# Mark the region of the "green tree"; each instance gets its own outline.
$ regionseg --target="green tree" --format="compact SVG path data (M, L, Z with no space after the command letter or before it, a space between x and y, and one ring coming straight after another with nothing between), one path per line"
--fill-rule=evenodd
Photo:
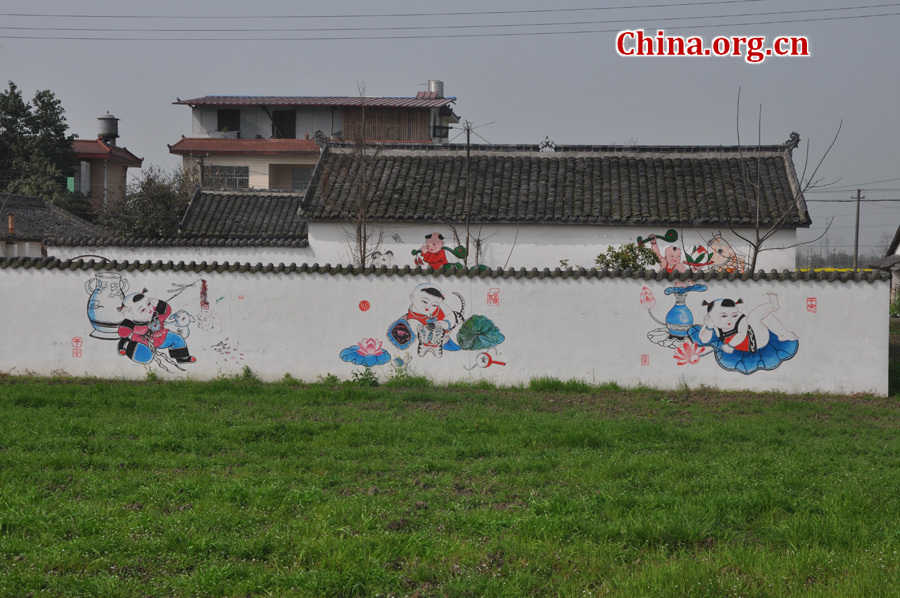
M167 171L152 166L146 170L142 171L138 179L128 186L124 201L110 207L100 214L99 223L116 236L140 238L171 238L178 235L180 222L199 182L197 170L181 170Z
M606 253L600 253L595 260L598 268L613 269L617 268L637 270L651 266L655 266L660 263L656 254L651 248L631 242L620 246L616 248L609 246Z
M65 207L71 206L73 197L66 190L65 180L75 169L75 157L72 144L75 135L67 135L68 128L61 103L50 90L37 91L30 102L26 102L19 88L10 80L8 89L0 93L0 192L38 196Z

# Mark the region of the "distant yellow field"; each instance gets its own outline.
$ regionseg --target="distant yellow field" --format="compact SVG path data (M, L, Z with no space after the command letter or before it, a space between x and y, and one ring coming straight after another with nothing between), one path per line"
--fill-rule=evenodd
M812 271L815 272L851 272L855 269L851 268L800 268L795 271L804 272ZM858 271L867 272L873 271L875 269L867 268L859 268Z

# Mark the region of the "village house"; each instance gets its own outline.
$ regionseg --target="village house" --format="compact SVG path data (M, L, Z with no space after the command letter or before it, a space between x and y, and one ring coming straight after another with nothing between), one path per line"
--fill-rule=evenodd
M127 168L141 168L143 159L137 157L126 148L117 146L118 130L118 119L107 113L99 118L99 135L94 139L74 139L73 148L78 164L73 176L69 178L69 191L82 193L89 196L93 210L98 211L107 206L115 204L124 200L127 186Z
M428 92L420 92L414 97L252 96L209 96L173 102L192 107L192 134L169 146L170 153L182 156L185 169L198 168L201 174L202 186L212 188L306 190L324 141L345 139L387 143L447 143L450 124L460 121L451 108L456 98L444 98L442 81L430 80Z

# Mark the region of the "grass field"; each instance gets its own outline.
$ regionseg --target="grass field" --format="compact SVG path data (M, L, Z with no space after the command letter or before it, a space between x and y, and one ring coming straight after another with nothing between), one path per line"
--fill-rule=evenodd
M900 403L894 398L797 396L705 391L621 390L539 379L526 389L435 388L416 378L387 388L335 382L262 384L250 378L203 383L64 381L5 378L0 391L0 596L798 596L897 596L900 591Z

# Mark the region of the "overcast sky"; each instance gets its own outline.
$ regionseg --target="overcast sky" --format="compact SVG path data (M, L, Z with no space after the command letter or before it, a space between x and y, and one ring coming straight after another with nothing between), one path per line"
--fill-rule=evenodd
M900 2L812 0L675 1L647 0L637 8L623 8L625 1L560 0L554 3L535 0L361 0L293 1L157 0L150 2L4 0L0 5L0 72L30 98L36 90L49 89L62 101L72 132L85 139L97 135L97 117L108 111L120 119L120 143L151 165L173 168L181 162L166 147L190 132L190 107L171 105L175 100L209 95L356 95L362 83L370 96L414 96L431 78L445 81L445 95L457 97L455 112L478 127L479 143L536 144L548 137L558 144L609 144L613 143L734 145L737 141L736 100L741 88L741 142L756 143L760 105L762 144L781 144L796 130L803 141L794 156L798 171L803 170L807 140L811 167L821 158L843 119L840 136L816 178L837 184L806 196L815 225L802 238L818 235L831 215L836 216L829 241L853 251L855 204L820 201L849 199L861 187L867 200L900 198L898 87L900 83ZM652 34L661 27L668 35L701 36L708 46L716 36L807 36L810 57L771 57L752 65L740 57L621 57L616 52L617 31L643 29ZM900 201L867 201L862 205L861 253L869 252L900 225Z

